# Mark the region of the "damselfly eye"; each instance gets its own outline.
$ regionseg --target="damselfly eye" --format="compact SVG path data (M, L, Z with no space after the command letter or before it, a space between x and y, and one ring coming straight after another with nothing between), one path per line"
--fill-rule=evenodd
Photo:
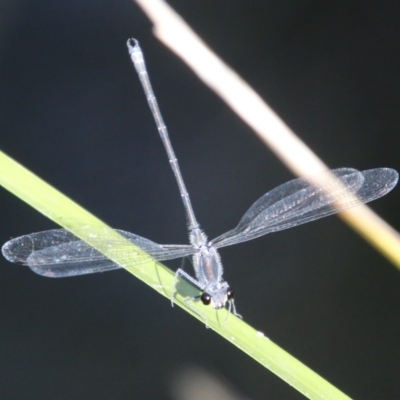
M203 304L205 305L209 305L211 302L211 297L208 293L204 292L203 292L200 298Z
M234 291L231 289L229 287L226 293L227 297L228 300L232 300L234 297Z

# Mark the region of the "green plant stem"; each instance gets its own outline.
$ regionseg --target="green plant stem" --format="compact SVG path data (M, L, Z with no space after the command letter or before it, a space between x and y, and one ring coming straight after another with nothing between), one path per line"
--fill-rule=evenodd
M124 239L100 220L12 159L0 151L0 184L22 200L58 224L81 238L161 294L170 300L174 287L174 272L163 265L155 261L149 255L146 263L135 264L134 254L144 253L128 241ZM253 328L240 319L230 314L228 319L226 310L216 311L197 302L192 302L189 308L184 301L186 297L198 294L198 290L187 282L180 280L177 286L177 292L174 298L176 304L204 323L206 318L209 327L271 371L310 399L326 399L344 400L350 398ZM82 230L82 224L88 227L104 228L111 235L118 237L120 245L110 248L106 243L95 239L90 233L90 229Z

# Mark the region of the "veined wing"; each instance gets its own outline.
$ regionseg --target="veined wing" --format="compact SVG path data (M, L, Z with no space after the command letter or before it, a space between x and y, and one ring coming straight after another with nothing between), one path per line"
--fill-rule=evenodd
M30 234L12 239L3 245L2 252L5 258L14 263L27 265L36 273L49 277L65 277L106 271L121 268L121 266L113 262L104 255L65 229L56 229ZM113 230L150 255L159 262L191 255L197 251L192 245L161 245L132 233L120 230ZM85 232L108 246L117 246L124 241L110 237L110 228L83 227ZM138 264L148 261L149 257L139 251L134 251L123 255L126 261L133 260Z
M398 180L398 174L394 169L382 168L360 171L348 168L340 168L313 177L321 184L314 186L310 183L315 180L302 178L292 180L272 190L264 195L252 205L242 218L237 227L214 239L209 243L218 248L250 240L271 232L286 229L330 215L360 204L369 202L383 196L393 189ZM337 177L333 180L329 174L333 174ZM341 183L341 187L336 184L336 180Z

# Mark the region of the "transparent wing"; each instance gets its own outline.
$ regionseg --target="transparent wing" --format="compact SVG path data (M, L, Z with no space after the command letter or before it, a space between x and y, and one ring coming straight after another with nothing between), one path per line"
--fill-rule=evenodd
M318 181L322 183L315 187L305 178L295 179L277 187L264 195L252 205L242 218L236 228L225 233L210 242L217 248L235 244L253 239L271 232L286 229L324 217L363 203L369 202L383 196L393 189L398 180L398 174L394 169L382 168L360 171L348 168L341 168L317 175ZM334 174L346 190L337 186L334 181L328 174ZM339 201L338 205L333 205L334 201ZM356 195L355 199L349 192Z
M15 238L4 244L1 251L8 261L29 266L35 273L49 277L65 277L106 271L121 268L101 253L65 229L55 229L31 234ZM189 256L196 252L195 248L190 245L161 245L139 236L122 230L114 230L157 260L162 261ZM102 242L106 241L108 246L117 246L121 241L110 237L110 228L104 228L84 227L85 231ZM123 255L126 260L134 259L137 265L149 259L138 251Z

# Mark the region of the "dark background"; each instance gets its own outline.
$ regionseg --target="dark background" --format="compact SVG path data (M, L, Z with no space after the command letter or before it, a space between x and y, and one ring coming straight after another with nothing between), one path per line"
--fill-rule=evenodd
M151 35L151 25L140 9L130 1L53 0L49 1L3 0L0 4L0 148L111 225L163 243L187 243L186 225L178 191L125 45L128 36L140 39L152 81L199 220L211 239L236 225L245 210L263 193L294 177L248 128L193 73ZM0 265L0 399L174 399L169 392L170 375L187 361L221 375L251 399L303 399L302 395L178 308L171 309L170 303L124 271L58 280L46 279L2 259ZM241 74L320 157L331 166L365 169L383 166L400 169L399 151L400 105L400 6L398 2L240 1L173 1L169 2L219 55ZM236 290L236 304L244 319L354 399L399 399L400 347L400 272L337 218L333 217L222 250L226 278ZM0 240L55 227L53 223L3 189L0 193ZM400 188L371 206L395 227L400 228L399 206Z

